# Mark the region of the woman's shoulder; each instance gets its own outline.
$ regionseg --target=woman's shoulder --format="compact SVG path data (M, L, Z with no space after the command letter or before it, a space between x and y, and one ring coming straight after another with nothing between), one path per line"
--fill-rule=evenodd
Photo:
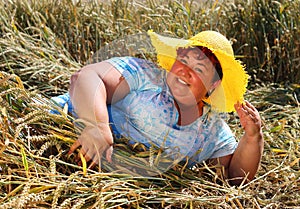
M151 69L154 70L154 71L159 69L159 66L158 68L157 64L150 60L134 57L114 57L107 60L105 60L113 65L124 66L128 67L129 66L137 70L147 70Z
M122 57L113 57L105 61L107 62L121 64L119 63L130 64L135 66L144 67L149 67L149 66L158 68L158 67L155 63L150 60L134 57L129 56L126 56Z
M160 68L157 64L150 60L134 57L114 57L112 58L107 60L107 62L108 62L118 69L122 73L123 71L127 71L131 74L141 74L147 76L151 78L154 76L155 77L160 75L164 75L165 71Z
M108 59L107 62L109 62L114 68L118 70L127 81L132 88L135 89L142 87L145 88L151 88L154 86L163 86L164 84L165 77L166 71L161 69L155 63L150 60L140 58L132 57L113 57L115 58Z

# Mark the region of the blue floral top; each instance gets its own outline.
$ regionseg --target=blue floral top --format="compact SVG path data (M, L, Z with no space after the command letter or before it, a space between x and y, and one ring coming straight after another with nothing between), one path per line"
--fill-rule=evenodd
M159 147L163 147L167 152L174 154L182 159L189 156L191 162L201 162L208 159L225 156L233 153L237 146L237 142L230 129L220 114L212 111L207 104L204 108L203 115L191 124L184 126L177 125L179 114L175 106L174 99L166 83L166 71L160 69L152 62L141 59L130 57L119 57L106 60L112 65L121 73L128 83L131 92L123 99L114 104L108 106L110 120L113 132L117 136L123 136L135 141L142 143L148 146L154 145ZM72 107L68 93L52 99L62 106L68 102L70 111Z

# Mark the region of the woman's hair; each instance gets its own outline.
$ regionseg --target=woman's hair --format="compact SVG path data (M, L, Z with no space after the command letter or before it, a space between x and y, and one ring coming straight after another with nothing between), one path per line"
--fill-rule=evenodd
M197 48L204 53L206 57L210 59L210 60L213 64L216 70L216 73L213 79L213 81L222 80L223 76L223 74L221 66L217 58L210 49L207 48L202 46L197 46L192 48ZM177 54L181 56L185 56L191 48L191 47L187 48L178 48L177 50Z

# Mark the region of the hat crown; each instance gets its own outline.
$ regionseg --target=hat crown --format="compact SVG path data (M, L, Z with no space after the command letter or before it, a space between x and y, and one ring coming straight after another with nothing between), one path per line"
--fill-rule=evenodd
M188 40L192 42L192 45L197 46L201 46L205 45L208 48L213 51L218 50L220 50L228 54L229 55L234 56L233 48L232 47L230 42L226 37L219 33L215 31L202 31Z

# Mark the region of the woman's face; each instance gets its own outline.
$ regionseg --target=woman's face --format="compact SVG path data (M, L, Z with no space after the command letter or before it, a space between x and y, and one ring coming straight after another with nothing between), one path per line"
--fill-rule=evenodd
M214 81L215 72L215 68L213 64L207 56L198 48L190 48L184 53L178 53L177 59L173 65L171 70L167 76L167 83L177 103L182 105L189 106L197 104L206 96L207 92L213 90L218 84L219 86L220 81Z

